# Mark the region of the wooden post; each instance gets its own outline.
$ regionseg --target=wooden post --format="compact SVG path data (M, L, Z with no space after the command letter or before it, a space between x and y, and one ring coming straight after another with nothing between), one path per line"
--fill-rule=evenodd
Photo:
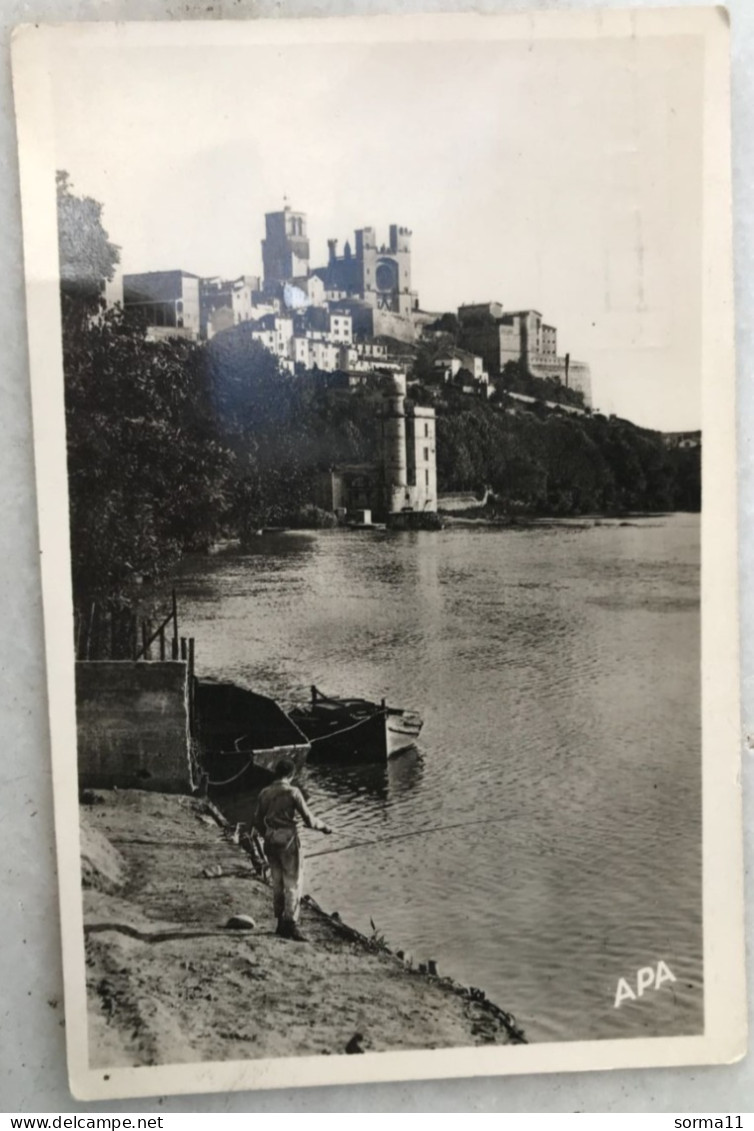
M148 658L148 625L146 620L142 619L141 625L142 645L142 658L147 661Z
M188 639L188 657L187 670L188 694L189 733L194 737L195 731L195 685L194 678L195 656L195 639L192 637Z
M179 656L179 643L177 635L173 635L171 642L171 659L174 661L178 660Z
M182 661L187 662L187 643L186 638L181 637L180 642L180 657Z
M177 604L176 590L172 588L172 610L173 632L173 658L177 658L178 625Z
M159 635L160 661L164 661L166 656L166 652L165 631L164 625L160 626Z

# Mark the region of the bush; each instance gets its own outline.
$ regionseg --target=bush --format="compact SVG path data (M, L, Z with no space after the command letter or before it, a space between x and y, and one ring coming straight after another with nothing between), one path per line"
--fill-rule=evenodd
M294 529L326 529L335 527L337 523L336 514L311 504L299 509L285 524Z

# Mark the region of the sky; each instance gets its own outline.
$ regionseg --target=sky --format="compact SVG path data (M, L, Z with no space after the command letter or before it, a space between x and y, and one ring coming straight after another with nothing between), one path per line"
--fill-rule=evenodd
M138 45L100 32L94 40L84 35L56 54L53 76L56 166L68 170L76 192L102 201L104 222L126 272L180 268L202 275L260 274L264 213L289 205L307 215L312 267L326 262L328 236L353 242L353 229L372 225L381 243L393 222L413 230L412 281L424 310L453 310L463 302L497 300L508 309L536 308L558 331L558 351L591 364L594 406L662 430L696 429L701 421L701 185L702 53L692 37L641 39L259 44L212 46Z

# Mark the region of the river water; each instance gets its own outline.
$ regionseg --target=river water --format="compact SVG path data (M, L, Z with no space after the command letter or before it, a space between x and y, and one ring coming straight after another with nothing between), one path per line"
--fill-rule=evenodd
M304 832L305 851L315 853L366 840L383 842L309 858L305 887L323 906L369 934L371 921L392 946L486 992L515 1015L532 1041L691 1034L702 1031L699 521L697 516L675 515L618 523L510 529L455 526L440 532L317 532L260 536L253 549L190 560L178 580L182 633L197 637L197 672L238 680L289 705L306 698L312 682L328 694L364 696L419 710L425 721L418 749L381 766L356 769L311 767L301 777L313 810L335 828L330 838ZM637 970L664 961L676 980L614 1007L620 977L636 991ZM233 820L250 820L252 799L243 795L222 803ZM403 833L458 824L413 838Z

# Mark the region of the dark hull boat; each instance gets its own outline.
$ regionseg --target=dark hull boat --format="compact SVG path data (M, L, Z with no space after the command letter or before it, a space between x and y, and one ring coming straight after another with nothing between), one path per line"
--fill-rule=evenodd
M360 698L329 698L313 687L311 702L305 707L293 708L290 718L310 742L309 763L328 762L371 763L382 762L403 750L413 747L422 727L422 720L414 713L386 706L384 701L378 704Z
M210 793L234 792L264 786L272 780L275 765L282 758L289 758L298 767L304 762L309 751L309 743L305 735L274 700L232 683L209 680L196 680L195 709L200 764L207 777Z

